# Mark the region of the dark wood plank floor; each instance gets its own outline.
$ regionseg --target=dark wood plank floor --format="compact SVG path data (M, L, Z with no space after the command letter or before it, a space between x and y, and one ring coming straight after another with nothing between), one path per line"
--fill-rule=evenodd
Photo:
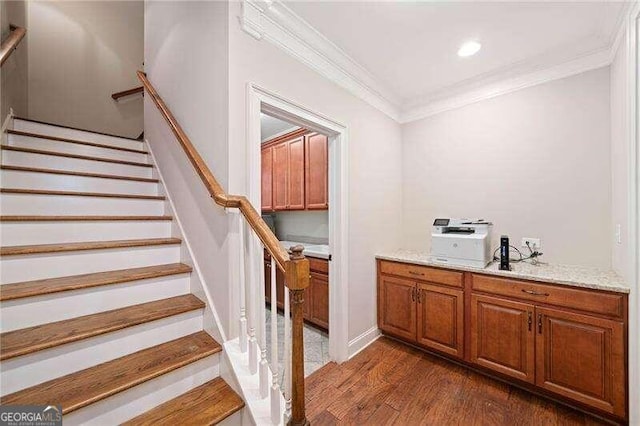
M382 337L352 359L341 365L330 363L308 377L306 383L306 399L307 417L314 426L341 424L374 425L593 425L605 425L598 419L492 379L387 338Z

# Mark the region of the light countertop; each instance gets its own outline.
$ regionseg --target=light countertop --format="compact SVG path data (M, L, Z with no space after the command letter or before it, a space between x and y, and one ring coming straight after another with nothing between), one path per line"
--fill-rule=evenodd
M630 293L630 288L623 278L611 270L590 267L567 265L558 265L542 263L535 265L524 262L511 264L513 270L509 271L499 270L499 262L493 262L485 268L478 268L441 263L433 260L429 254L424 252L408 250L397 250L399 251L378 254L375 258L442 268L487 274L512 278L523 279L595 289L623 293Z
M302 245L304 248L303 254L306 256L311 257L323 259L329 259L330 257L329 246L324 244L314 244L306 243L291 241L280 241L281 245L288 251L291 247L297 245Z

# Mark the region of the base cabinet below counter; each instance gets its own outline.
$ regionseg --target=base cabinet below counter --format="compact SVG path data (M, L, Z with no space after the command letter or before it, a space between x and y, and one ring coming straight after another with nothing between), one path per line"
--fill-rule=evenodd
M303 311L305 321L328 331L329 325L329 267L328 260L310 257L307 257L310 265L310 281L309 286L305 292ZM276 289L277 299L276 304L278 309L283 310L284 308L285 277L283 272L276 268ZM270 306L271 300L271 256L265 251L264 255L265 271L265 300Z
M626 353L627 349L627 294L514 279L383 260L378 259L378 326L382 332L414 345L451 357L483 372L544 395L552 396L569 404L624 423L628 417Z

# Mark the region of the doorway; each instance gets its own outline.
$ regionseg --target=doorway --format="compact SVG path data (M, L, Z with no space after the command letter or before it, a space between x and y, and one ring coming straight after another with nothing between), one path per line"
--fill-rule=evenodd
M326 271L328 291L328 326L326 330L328 341L328 356L323 359L342 362L348 359L348 290L347 286L348 268L348 223L347 219L348 205L348 173L347 148L348 132L345 126L322 115L253 84L248 84L248 91L248 178L248 192L250 200L255 205L263 206L262 191L262 117L266 116L302 129L307 136L316 136L318 140L326 138L327 156L327 189L328 205L325 210L326 216L322 217L321 208L313 213L319 231L326 222L326 241L328 262ZM257 258L252 260L252 265L259 265L264 254L260 247L252 251ZM312 279L319 278L318 271L314 269L314 259L309 256L312 272ZM276 221L276 234L287 236L287 231L282 232L278 231ZM314 337L305 334L305 344ZM320 241L311 239L309 245L323 245L312 243ZM298 201L289 199L289 207ZM314 237L322 238L320 232ZM282 200L278 200L279 206L282 207ZM300 211L295 219L301 218ZM285 211L289 215L296 213ZM295 151L293 155L301 155ZM286 135L288 129L283 129ZM313 250L309 248L309 255Z

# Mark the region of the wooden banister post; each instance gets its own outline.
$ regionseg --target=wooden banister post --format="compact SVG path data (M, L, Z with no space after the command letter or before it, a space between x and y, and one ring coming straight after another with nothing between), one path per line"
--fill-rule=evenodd
M309 425L310 424L306 417L305 408L304 350L303 337L303 322L304 296L305 290L309 285L310 274L309 261L304 257L303 253L304 247L300 245L291 247L290 259L286 267L286 282L291 294L292 332L291 376L292 382L292 413L288 425L297 426Z

